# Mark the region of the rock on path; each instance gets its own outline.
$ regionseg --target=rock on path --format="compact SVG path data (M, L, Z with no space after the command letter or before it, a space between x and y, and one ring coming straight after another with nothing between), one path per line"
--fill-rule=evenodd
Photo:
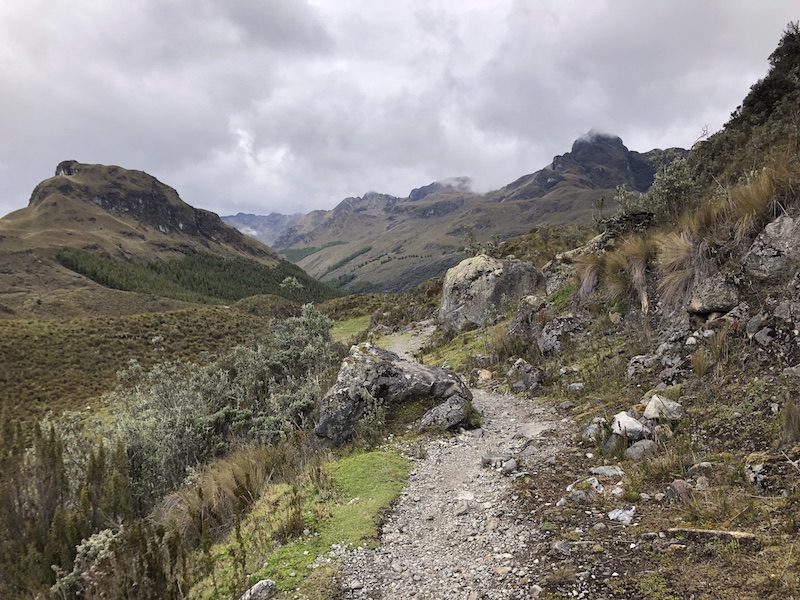
M503 474L501 461L496 467L482 465L485 457L514 457L524 469L525 455L555 453L561 436L549 436L543 433L560 425L558 421L548 420L550 410L535 407L530 400L475 388L473 404L483 413L483 429L465 432L453 438L434 439L429 442L394 510L384 525L380 548L373 550L359 548L347 554L343 562L343 597L348 599L401 600L412 598L425 599L502 599L535 597L539 587L528 576L528 569L518 561L533 540L518 517L520 501L513 484L515 473ZM514 466L505 460L506 470Z

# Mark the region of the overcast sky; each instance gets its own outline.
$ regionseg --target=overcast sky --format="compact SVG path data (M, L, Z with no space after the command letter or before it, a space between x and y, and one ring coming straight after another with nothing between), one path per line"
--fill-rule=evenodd
M768 67L767 60L787 23L800 17L797 0L308 0L1 0L0 5L0 216L27 204L32 189L66 159L144 170L177 189L186 202L221 214L295 212L334 207L341 199L374 190L404 197L412 188L452 176L469 175L480 191L496 188L545 166L590 127L617 134L633 150L646 151L655 147L690 146L706 128L717 131Z

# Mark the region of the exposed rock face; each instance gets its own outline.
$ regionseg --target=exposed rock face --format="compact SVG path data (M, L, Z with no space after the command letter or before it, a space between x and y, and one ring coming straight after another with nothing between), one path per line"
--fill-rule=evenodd
M504 303L516 302L521 298L544 287L544 276L530 264L517 260L506 260L495 259L485 255L479 255L463 261L448 271L445 277L442 302L439 313L439 321L458 330L464 330L493 321L493 317L502 308Z
M692 296L686 309L690 314L707 315L713 313L724 314L736 307L739 303L739 290L722 275L715 275L700 282L692 292Z
M794 219L786 215L782 215L766 226L764 231L758 236L742 260L745 271L755 279L768 283L780 283L788 280L797 270L800 257L800 219Z
M359 420L364 417L371 405L378 401L390 404L430 397L448 400L456 395L471 402L472 394L463 382L451 370L423 365L402 359L395 353L365 343L353 347L348 357L344 360L336 382L321 401L320 420L315 432L318 436L330 439L336 445L342 444L351 437ZM451 409L443 409L443 414L448 415L447 422L452 421ZM458 421L448 426L458 425Z

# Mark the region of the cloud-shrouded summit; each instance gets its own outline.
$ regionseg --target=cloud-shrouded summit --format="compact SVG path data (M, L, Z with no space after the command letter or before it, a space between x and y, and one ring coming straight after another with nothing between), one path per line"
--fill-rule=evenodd
M332 207L341 199L371 190L402 196L428 182L469 175L476 190L493 189L542 167L587 129L620 135L630 149L691 145L704 130L721 127L755 81L766 74L768 57L797 11L793 0L758 3L741 0L620 2L500 1L367 2L363 0L270 1L149 0L133 3L75 1L13 0L0 4L0 84L4 104L0 116L0 215L25 206L35 184L52 174L52 165L68 159L144 170L177 189L188 203L220 213L292 213Z

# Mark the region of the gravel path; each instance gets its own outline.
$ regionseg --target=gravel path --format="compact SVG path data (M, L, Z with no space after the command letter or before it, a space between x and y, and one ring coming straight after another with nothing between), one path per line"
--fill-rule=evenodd
M428 442L404 492L384 525L380 547L374 550L356 549L344 558L343 597L349 599L489 599L534 597L539 590L523 562L533 538L520 517L520 499L513 482L528 461L539 462L559 451L561 435L551 435L561 424L549 409L537 408L529 399L473 388L474 404L483 413L483 428ZM421 335L400 341L406 348L387 346L395 350L416 350Z

